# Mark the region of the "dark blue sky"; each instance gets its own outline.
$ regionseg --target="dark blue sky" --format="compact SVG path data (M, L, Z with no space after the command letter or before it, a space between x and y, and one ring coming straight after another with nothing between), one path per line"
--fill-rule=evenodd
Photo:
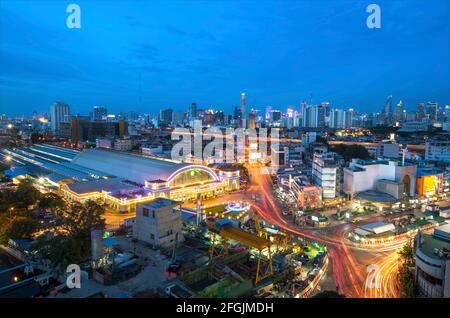
M195 100L201 108L215 107L230 112L239 102L241 92L246 92L248 105L263 109L267 104L283 110L290 105L297 106L312 95L312 102L330 101L333 107L354 107L362 111L378 111L388 95L393 95L395 104L401 98L408 109L415 108L419 101L437 101L441 105L450 104L450 0L332 1L325 0L307 1L135 1L20 1L0 0L0 113L28 115L33 111L48 111L50 104L58 99L70 103L72 113L88 113L94 105L105 105L110 112L129 111L156 113L161 108L185 109ZM366 6L374 2L382 7L382 29L368 29L366 25ZM81 6L81 29L67 29L66 24L66 6L75 2Z

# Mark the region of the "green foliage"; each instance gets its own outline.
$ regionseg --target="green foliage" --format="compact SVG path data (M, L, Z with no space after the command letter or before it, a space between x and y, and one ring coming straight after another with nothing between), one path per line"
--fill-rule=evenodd
M400 277L400 282L402 290L403 295L408 298L414 298L416 295L416 287L414 274L414 270L407 268L406 269L404 266L400 269L399 273Z
M414 256L414 249L412 244L409 240L402 248L398 253L400 257L402 264L399 269L399 275L402 293L405 297L411 298L415 297L416 293L415 277L414 270L415 263Z
M65 201L58 195L54 193L48 193L43 195L42 195L39 201L38 206L40 208L44 210L49 211L56 214L60 216L63 215L64 211L67 207Z
M90 239L91 231L97 229L104 230L105 226L105 221L103 217L105 208L94 201L89 200L85 203L76 205L66 209L62 215L64 219L64 228L63 235L60 235L48 241L42 241L38 243L38 249L43 250L43 257L49 259L54 267L58 267L62 269L66 268L68 264L75 263L80 263L88 259L91 251L91 243ZM56 199L53 197L51 200Z
M104 207L100 205L96 202L91 200L89 200L82 205L74 205L72 209L68 209L64 216L66 217L67 223L69 227L69 231L73 234L88 232L89 237L90 236L90 232L95 229L99 229L103 230L105 227L105 221L103 217L105 211Z
M0 217L0 244L6 244L9 239L31 239L33 234L39 228L39 224L37 220L32 217L28 215L23 215L19 214L15 215L10 219L8 215L5 214Z
M415 263L414 258L414 249L412 244L409 240L402 248L398 253L400 256L402 260L403 264L404 264L408 267L410 267L414 266Z
M39 198L40 194L40 192L34 187L33 182L31 179L27 178L22 180L21 180L15 192L16 200L16 205L20 207L26 208L30 205L35 204Z
M358 145L352 145L338 144L333 147L333 150L343 157L345 161L349 161L354 158L362 159L365 160L370 158L370 155L366 148L362 146Z
M86 259L86 255L83 252L82 245L79 244L76 237L64 236L58 236L53 238L49 241L39 242L36 247L41 253L42 258L49 259L54 268L58 267L64 270L70 264L78 264L82 262Z

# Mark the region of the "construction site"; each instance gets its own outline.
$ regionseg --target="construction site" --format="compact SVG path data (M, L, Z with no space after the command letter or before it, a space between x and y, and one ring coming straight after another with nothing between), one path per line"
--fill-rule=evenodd
M316 287L327 267L328 261L326 247L313 242L291 237L283 231L260 220L257 214L250 210L245 222L238 222L234 219L216 219L206 218L207 222L197 227L195 231L185 231L185 241L173 251L172 262L166 272L168 283L165 289L166 296L179 298L192 297L222 298L245 297L307 297Z

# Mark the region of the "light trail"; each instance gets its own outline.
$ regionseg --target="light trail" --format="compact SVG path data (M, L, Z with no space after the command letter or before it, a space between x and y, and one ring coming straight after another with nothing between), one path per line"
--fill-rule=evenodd
M251 202L252 208L268 223L279 227L291 234L300 236L327 246L333 270L333 277L339 292L347 297L398 297L398 292L396 274L398 267L396 256L397 250L403 246L404 241L389 242L384 246L362 246L345 239L346 231L354 227L354 225L337 226L324 229L301 228L288 221L282 214L280 205L273 195L270 175L259 170L255 170L251 175L251 184L246 191L227 195L225 201L223 197L207 201L208 203L238 200L246 200ZM368 289L368 278L367 267L371 264L375 264L380 268L379 275L383 288L379 291ZM368 263L356 258L353 252L377 254ZM256 202L252 200L252 195L256 195L261 199ZM366 221L374 221L370 219Z

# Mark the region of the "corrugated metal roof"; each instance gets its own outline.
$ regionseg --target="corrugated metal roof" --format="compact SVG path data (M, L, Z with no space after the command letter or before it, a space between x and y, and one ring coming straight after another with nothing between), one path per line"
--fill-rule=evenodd
M109 173L118 177L144 184L146 180L154 180L158 179L167 180L171 174L181 168L189 165L154 158L150 158L132 154L103 149L87 149L80 153L73 159L72 163L96 170Z

